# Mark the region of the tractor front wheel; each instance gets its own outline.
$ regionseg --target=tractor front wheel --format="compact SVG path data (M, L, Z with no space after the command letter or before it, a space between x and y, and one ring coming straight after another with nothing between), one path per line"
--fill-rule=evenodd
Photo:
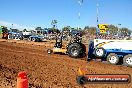
M49 54L51 54L53 51L50 49L48 49L47 52Z

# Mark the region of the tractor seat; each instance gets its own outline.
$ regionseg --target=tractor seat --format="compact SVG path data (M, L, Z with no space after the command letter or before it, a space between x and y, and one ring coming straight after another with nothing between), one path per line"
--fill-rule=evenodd
M58 48L62 48L62 43L60 42L56 42L55 46L53 47Z

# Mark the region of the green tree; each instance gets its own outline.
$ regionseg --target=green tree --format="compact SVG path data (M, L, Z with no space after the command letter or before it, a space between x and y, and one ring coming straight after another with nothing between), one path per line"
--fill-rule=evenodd
M37 27L37 28L34 29L36 30L42 30L42 28L41 27Z
M82 31L82 28L78 27L80 28L77 28L78 31Z
M10 29L12 33L13 32L19 32L19 30L17 29Z
M27 29L24 29L23 32L27 32Z
M60 33L59 29L55 28L48 28L49 30L53 32Z
M97 31L96 27L92 27L86 26L84 29L85 33L87 33L91 35L95 35L96 33L96 29Z
M130 30L127 28L122 28L121 27L120 32L123 36L128 36L126 35L130 36L131 34L131 30Z
M3 26L0 27L2 27L2 31L3 33L7 33L8 31L7 27Z
M69 26L65 26L67 27L63 27L62 30L63 31L70 31L71 29L71 27Z
M71 28L71 30L76 30L76 28Z
M57 26L57 22L58 24L57 20L52 20L51 24L53 28L56 28Z
M118 32L118 27L117 27L113 25L108 25L108 32L111 34L116 35Z
M85 26L84 29L84 31L89 29L89 26Z
M51 30L52 30L53 32L60 33L59 28L58 30L57 25L58 21L56 20L52 20L51 24L52 26Z

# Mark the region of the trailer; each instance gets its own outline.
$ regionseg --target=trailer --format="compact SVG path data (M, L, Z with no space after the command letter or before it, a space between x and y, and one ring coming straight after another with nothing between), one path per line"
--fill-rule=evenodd
M98 39L94 39L94 41L90 41L89 44L88 57L87 55L88 60L90 60L94 58L100 58L101 60L105 60L111 64L114 64L115 65L119 63L120 62L122 62L123 65L132 67L132 40L112 40Z

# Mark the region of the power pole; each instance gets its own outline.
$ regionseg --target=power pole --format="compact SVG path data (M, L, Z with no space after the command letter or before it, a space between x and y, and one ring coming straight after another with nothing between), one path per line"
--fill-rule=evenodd
M97 19L97 24L96 35L98 34L98 30L99 18L99 5L98 0L97 0L96 9L97 7L97 12L96 15L97 13L96 21Z
M80 15L81 17L80 9L83 3L83 0L78 0L78 3L80 7L78 11L78 19L80 22ZM80 28L78 25L78 30Z
M97 1L97 26L99 23L99 3Z
M12 30L13 28L13 23L12 25Z

